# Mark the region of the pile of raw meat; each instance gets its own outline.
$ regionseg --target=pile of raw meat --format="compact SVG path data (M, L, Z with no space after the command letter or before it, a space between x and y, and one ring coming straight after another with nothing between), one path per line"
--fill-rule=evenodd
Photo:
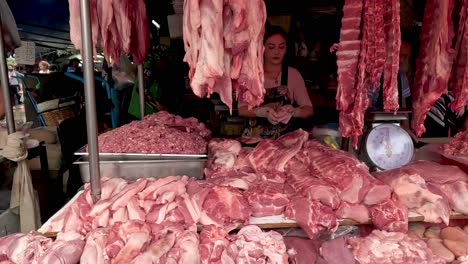
M80 234L87 237L80 263L95 263L112 260L112 263L213 263L222 259L226 263L251 263L268 259L277 263L287 263L286 248L281 235L273 231L265 233L255 226L246 226L235 235L228 235L229 231L244 223L248 223L250 212L247 202L239 192L233 188L218 186L202 181L190 180L186 177L171 176L161 179L148 178L131 182L118 178L107 179L102 182L102 196L100 201L95 204L91 200L89 187L72 203L45 225L42 231L62 231L58 234ZM197 223L206 226L198 236L197 232Z
M232 110L233 94L234 89L238 101L246 102L251 108L262 104L265 91L264 87L263 56L264 47L263 43L264 27L266 19L266 10L264 0L232 0L228 1L220 0L199 1L195 0L184 0L183 29L184 44L186 53L184 59L190 66L189 76L191 89L199 97L208 97L214 92L218 93L222 101Z
M301 264L321 263L334 264L376 264L409 263L413 264L428 263L432 264L445 263L444 258L440 256L432 246L427 244L424 239L403 233L374 230L367 236L360 237L340 236L327 241L305 239L300 237L286 236L284 239L289 255L290 263Z
M459 227L448 227L442 228L434 226L428 227L420 223L410 225L408 235L415 238L424 240L435 255L442 257L447 263L458 263L453 261L457 258L461 263L465 263L463 260L467 261L468 251L468 226L466 226L462 229Z
M467 131L457 133L454 137L450 142L450 143L442 145L442 149L443 153L447 155L460 155L464 156L468 155L468 130L465 130Z
M166 112L160 112L156 114L147 116L142 121L134 121L128 124L102 134L98 138L99 153L136 153L169 154L206 154L207 141L212 133L205 126L194 118L183 119L182 117L170 114Z
M123 0L119 1L105 0L92 0L88 2L91 22L92 45L96 56L96 46L99 40L104 52L107 62L111 64L118 61L121 55L125 54L132 55L134 63L138 65L143 63L149 47L149 32L147 14L144 0ZM70 38L76 49L83 50L81 29L80 0L69 0L70 22Z
M448 84L450 83L455 100L449 105L454 112L460 113L468 103L468 27L468 2L464 1L460 1L460 5L454 5L459 1L450 0L431 0L426 2L422 31L420 37L421 42L413 91L413 119L412 126L418 136L422 135L425 131L424 122L426 115L435 102L439 99L441 95L447 93ZM452 21L458 16L458 21Z
M22 264L49 263L74 264L79 262L83 248L85 244L84 237L79 234L69 232L71 233L59 233L55 241L51 239L35 233L23 234L20 233L14 234L0 238L0 263L20 263Z
M266 263L266 259L274 263L288 263L288 257L282 236L274 231L264 232L255 226L247 226L243 228L235 235L229 235L221 228L213 226L206 226L199 235L196 230L187 230L183 225L175 223L171 224L150 224L136 220L131 220L123 223L120 222L109 228L95 229L88 234L85 246L80 260L82 264L106 263L110 261L114 263Z
M397 78L399 67L399 53L401 41L400 30L400 5L398 0L360 1L346 0L344 5L341 31L339 44L333 45L332 50L337 48L338 88L336 97L337 105L337 110L340 110L340 132L343 137L352 137L354 147L357 147L357 138L361 135L364 124L364 115L369 103L368 93L370 89L376 90L380 85L381 77L383 73L383 88L384 110L389 111L396 111L398 107L398 87Z
M421 263L442 264L447 262L444 259L436 255L431 250L425 242L420 239L411 237L403 233L374 230L369 236L362 238L350 238L348 242L358 263L363 264L371 264L378 263L382 264L401 263Z
M196 224L221 226L230 231L241 224L247 224L251 213L247 202L239 191L231 187L218 186L204 181L197 181L186 176L169 176L161 179L145 178L132 182L119 178L104 179L101 183L102 187L101 200L95 204L92 201L88 185L85 190L71 205L67 207L50 222L43 231L60 231L67 232L72 231L84 234L96 228L109 227L118 222L126 222L130 220L135 220L157 224L178 223L188 228L196 228Z
M452 211L464 214L468 214L468 175L459 168L455 166L446 166L430 161L418 161L400 168L373 174L375 177L389 185L393 191L393 196L396 200L407 208L423 216L425 222L444 223L448 225L450 216Z
M287 134L275 140L267 139L260 142L255 148L241 147L240 143L234 140L212 140L209 144L209 156L208 163L205 173L208 181L241 189L251 207L253 216L266 216L283 214L288 218L295 219L300 226L306 231L310 238L315 238L324 233L336 230L338 226L338 218L348 218L360 223L366 223L371 219L380 228L390 231L407 231L408 213L406 207L391 199L391 190L389 186L376 179L370 174L367 166L349 153L331 148L314 141L308 141L308 133L302 130L298 130Z

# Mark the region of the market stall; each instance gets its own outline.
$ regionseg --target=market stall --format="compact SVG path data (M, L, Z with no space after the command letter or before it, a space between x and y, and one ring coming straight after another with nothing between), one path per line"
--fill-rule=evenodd
M468 86L458 79L466 79L466 62L459 58L467 52L466 34L467 8L466 1L454 7L453 0L427 1L421 36L420 58L418 62L413 111L398 110L398 55L400 47L399 1L362 2L344 1L340 43L336 45L338 70L337 108L340 112L339 131L326 127L313 130L291 129L268 138L254 137L252 133L235 138L213 138L213 132L202 122L193 117L186 118L164 111L145 116L143 62L148 46L148 24L144 2L127 3L126 13L115 6L106 21L99 2L70 0L72 41L82 49L84 71L88 144L76 152L84 186L66 205L35 232L14 234L0 239L0 255L15 263L356 263L464 263L468 257L468 212L467 131L458 133L446 143L421 148L407 124L413 112L413 129L418 137L423 133L425 113L443 92L431 78L444 87L452 75L456 99L451 106L460 111L467 103ZM189 64L188 83L196 96L205 97L217 93L228 111L235 111L237 102L243 102L244 114L251 118L262 118L276 126L287 125L291 119L309 115L307 102L302 106L281 104L269 109L263 104L268 97L264 77L264 49L275 49L278 43L264 43L266 8L263 0L231 2L216 1L206 2L185 0L183 18L185 61ZM110 62L124 54L131 54L138 69L141 119L98 135L92 57L98 38ZM382 90L383 110L365 112L369 102L368 94L378 87ZM458 58L453 71L446 63L452 41L454 37ZM452 19L452 12L459 13L456 35L453 23L439 22ZM340 150L338 144L346 145L347 138L354 149ZM117 19L129 22L130 28L122 28ZM123 36L122 42L112 38L113 34ZM442 65L428 61L431 56Z

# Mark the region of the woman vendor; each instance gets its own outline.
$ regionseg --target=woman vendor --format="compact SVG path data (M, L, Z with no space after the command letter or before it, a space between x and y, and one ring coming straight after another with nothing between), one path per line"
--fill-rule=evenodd
M287 36L284 30L280 27L272 27L265 33L264 42L265 47L264 56L264 67L265 87L266 91L263 104L259 107L249 110L247 104L239 101L239 115L250 118L248 126L245 130L243 136L250 137L275 138L293 129L291 122L292 118L306 119L313 115L313 109L312 104L307 92L304 80L299 72L295 69L286 65L283 61L285 57L287 49Z

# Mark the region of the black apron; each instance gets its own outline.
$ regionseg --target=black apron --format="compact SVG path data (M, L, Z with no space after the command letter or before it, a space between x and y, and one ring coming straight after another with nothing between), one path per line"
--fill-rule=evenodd
M277 138L283 134L288 132L292 130L291 124L284 124L280 123L276 125L271 124L266 118L254 117L256 118L249 118L248 123L244 131L242 136L246 137ZM266 91L263 104L260 107L268 105L275 109L279 109L282 105L291 105L292 103L288 87L288 65L283 65L281 73L281 82L280 86L270 88L266 89Z

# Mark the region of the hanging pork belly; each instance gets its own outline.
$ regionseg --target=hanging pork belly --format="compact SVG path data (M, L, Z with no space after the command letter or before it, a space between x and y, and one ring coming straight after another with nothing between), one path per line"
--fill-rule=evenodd
M149 49L149 34L148 21L145 4L144 0L90 0L89 5L93 49L93 54L96 55L96 46L99 39L106 58L109 63L117 62L121 54L125 54L132 55L134 63L138 65L142 64ZM69 0L70 22L70 38L76 49L82 50L82 43L80 7L79 0Z
M219 94L222 101L232 110L232 92L234 87L237 99L247 103L251 108L262 104L264 95L263 52L264 48L263 44L264 26L266 19L266 8L263 0L185 0L184 5L183 26L184 44L186 53L184 59L190 66L189 76L191 89L199 97L209 97L215 92Z

